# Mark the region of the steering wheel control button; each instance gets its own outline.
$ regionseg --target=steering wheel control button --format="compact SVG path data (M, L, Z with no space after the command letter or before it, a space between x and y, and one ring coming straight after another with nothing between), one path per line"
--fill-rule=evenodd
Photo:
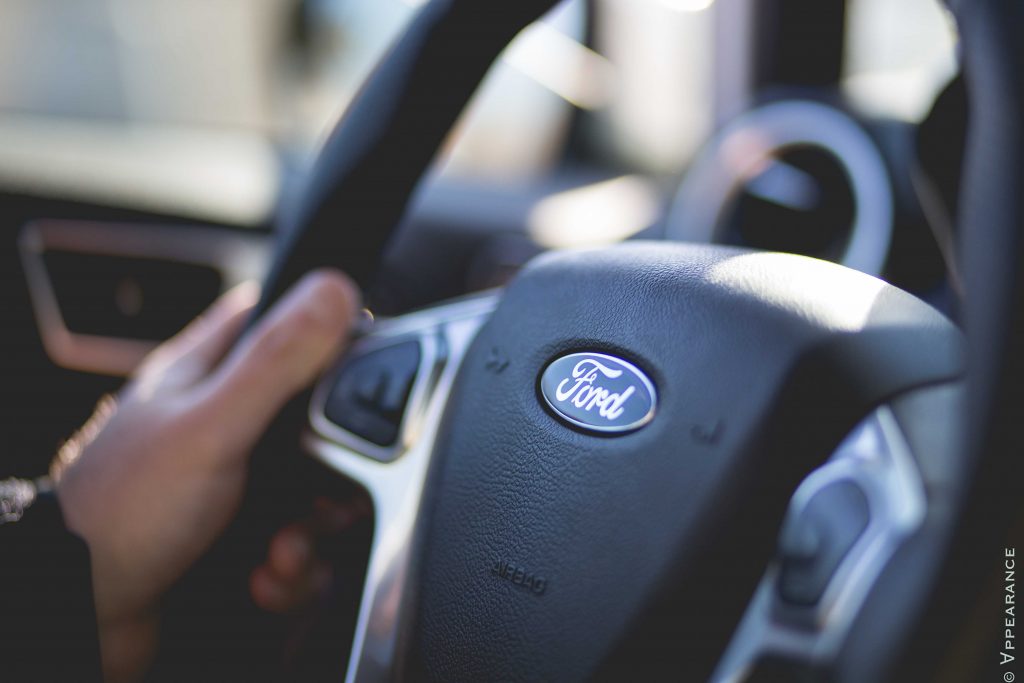
M349 359L339 370L335 383L327 398L324 409L325 416L335 425L376 446L387 447L395 445L398 439L408 401L422 361L422 349L419 341L411 340L382 348L375 349Z
M870 518L868 500L859 486L849 479L828 484L812 495L801 508L786 521L780 539L780 568L778 582L778 593L783 602L790 605L804 607L814 606L819 602L843 560L867 528Z
M559 417L570 424L588 431L609 434L621 434L637 430L652 420L656 410L657 398L655 387L649 378L635 366L622 359L599 353L574 353L556 359L547 366L540 379L540 392L547 405Z

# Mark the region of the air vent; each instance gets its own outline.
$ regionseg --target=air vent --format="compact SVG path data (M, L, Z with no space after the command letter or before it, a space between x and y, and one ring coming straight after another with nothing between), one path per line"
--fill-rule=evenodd
M159 341L172 336L206 308L219 294L223 284L220 272L210 266L172 262L168 260L59 251L48 251L43 254L43 261L49 275L62 316L69 331L75 333L131 339Z
M173 335L209 305L221 291L241 281L261 277L265 270L268 252L266 236L224 229L185 225L120 224L67 221L38 221L24 227L18 244L41 339L51 360L60 367L109 375L126 375L161 341Z
M890 254L894 220L894 196L888 170L876 143L855 118L835 106L809 100L787 100L772 102L747 111L726 124L699 153L684 178L667 217L666 238L683 241L730 244L825 258L873 275L881 275Z
M832 152L819 147L805 145L782 150L741 186L734 201L724 210L719 230L725 243L808 255L835 261L841 260L849 242L854 223L856 209L850 181L839 160Z

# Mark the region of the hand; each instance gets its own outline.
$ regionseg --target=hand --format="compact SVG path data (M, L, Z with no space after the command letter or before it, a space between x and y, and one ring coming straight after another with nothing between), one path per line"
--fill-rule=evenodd
M267 313L253 330L234 344L256 300L256 289L242 287L224 296L210 311L149 356L114 406L112 401L103 402L94 417L60 453L55 467L56 491L68 527L89 545L104 673L108 681L130 681L143 674L155 651L160 598L212 544L234 517L242 499L250 451L282 406L316 377L339 351L358 310L356 289L340 272L322 271L307 276Z
M269 545L266 561L252 572L250 579L250 593L255 604L269 612L280 614L293 613L309 605L331 585L333 578L331 566L317 555L317 546L334 539L370 513L369 500L362 495L341 503L325 498L317 498L308 517L285 527L275 534Z

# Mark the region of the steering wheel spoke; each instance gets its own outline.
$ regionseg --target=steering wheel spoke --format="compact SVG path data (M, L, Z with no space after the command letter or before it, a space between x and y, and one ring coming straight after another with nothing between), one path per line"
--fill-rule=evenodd
M369 559L346 681L384 680L393 673L400 633L403 625L415 535L438 430L454 382L468 348L498 303L498 294L487 294L377 323L353 347L340 366L326 376L314 393L310 407L309 426L303 437L303 445L311 455L332 470L358 483L366 490L374 507L375 521ZM358 361L412 344L418 345L418 363L401 412L395 444L383 445L332 422L329 405L346 372L359 372ZM369 390L380 398L389 391L384 379L371 377L376 369L385 376L389 368L378 365L370 369ZM387 412L390 406L376 407Z
M715 683L733 683L744 680L766 659L801 667L827 666L839 651L861 606L893 554L924 522L927 504L922 478L908 444L890 408L883 406L859 424L839 446L827 463L807 477L793 496L780 539L779 557L769 566L722 660L711 680Z

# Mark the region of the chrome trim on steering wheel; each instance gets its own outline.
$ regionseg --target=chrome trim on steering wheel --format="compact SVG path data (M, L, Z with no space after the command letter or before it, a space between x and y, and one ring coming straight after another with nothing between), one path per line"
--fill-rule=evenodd
M780 567L777 560L769 566L723 658L711 679L715 683L739 683L746 680L761 655L779 655L810 663L827 662L837 653L875 582L902 543L919 528L925 518L926 502L923 482L899 425L889 407L881 407L858 426L842 443L827 463L807 477L797 490L790 504L790 512L798 510L819 491L837 482L849 481L858 485L866 495L870 514L868 526L838 566L818 604L812 607L780 610L777 596Z
M399 640L406 613L407 588L413 541L425 484L440 422L456 377L469 346L498 303L498 295L490 294L451 303L377 324L355 347L353 351L412 338L424 341L423 358L404 419L398 448L402 451L392 462L381 462L366 456L374 446L331 424L323 414L324 403L335 374L328 374L315 391L310 417L311 426L303 438L303 445L316 459L364 487L372 500L376 516L368 566L346 678L347 683L386 680L395 674Z

